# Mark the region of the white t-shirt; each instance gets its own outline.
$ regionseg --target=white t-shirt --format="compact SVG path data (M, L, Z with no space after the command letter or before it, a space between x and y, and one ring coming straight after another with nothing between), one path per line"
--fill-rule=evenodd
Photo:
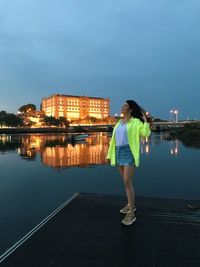
M120 122L120 123L116 129L115 135L116 137L116 146L121 146L129 144L127 135L127 131L126 124L122 124L122 122Z

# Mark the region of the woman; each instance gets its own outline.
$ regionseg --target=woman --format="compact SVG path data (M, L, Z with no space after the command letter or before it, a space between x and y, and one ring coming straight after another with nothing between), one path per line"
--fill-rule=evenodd
M132 177L135 171L135 167L139 167L140 145L140 137L149 137L151 133L151 129L153 125L152 119L148 113L133 100L127 100L122 107L121 113L122 111L123 116L116 124L113 130L111 138L107 155L107 159L111 161L111 166L118 166L119 171L123 179L128 201L124 208L120 209L120 212L126 214L124 218L121 222L126 225L132 224L136 219L135 213L136 209L135 202L135 195L134 190L132 184Z

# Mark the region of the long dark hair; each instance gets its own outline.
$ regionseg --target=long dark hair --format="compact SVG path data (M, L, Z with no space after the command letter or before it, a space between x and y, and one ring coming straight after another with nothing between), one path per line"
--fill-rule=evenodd
M142 107L138 105L136 101L132 100L126 100L126 101L128 104L130 109L132 109L131 115L132 117L140 119L144 124L143 113L147 119L147 123L148 121L152 127L153 123L152 117L149 112L147 113Z

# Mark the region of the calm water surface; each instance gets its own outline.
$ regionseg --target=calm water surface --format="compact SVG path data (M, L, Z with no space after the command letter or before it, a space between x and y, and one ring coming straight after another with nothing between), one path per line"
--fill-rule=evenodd
M29 135L0 135L0 206L1 210L0 217L0 255L11 246L71 196L76 192L90 192L119 195L125 195L122 179L116 167L112 167L107 163L106 158L107 151L110 138L107 133L92 133L85 143L81 143L74 146L66 143L66 134L52 135L41 134ZM200 199L200 189L199 168L200 150L194 148L186 147L179 141L166 141L163 137L163 133L152 133L148 139L141 139L141 147L140 166L136 169L133 181L136 196L149 196L165 198L177 198Z

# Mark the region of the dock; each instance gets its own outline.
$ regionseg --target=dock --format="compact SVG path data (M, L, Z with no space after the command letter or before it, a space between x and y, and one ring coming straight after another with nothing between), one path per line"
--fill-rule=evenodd
M136 196L136 221L131 225L124 225L120 222L125 216L118 211L126 204L127 200L125 196L79 192L74 194L52 213L17 242L3 254L0 257L0 266L5 267L44 267L48 266L65 267L112 267L121 267L125 266L138 267L200 267L200 209L193 210L188 207L188 204L194 204L198 201L193 200L175 199L164 199L160 198Z

